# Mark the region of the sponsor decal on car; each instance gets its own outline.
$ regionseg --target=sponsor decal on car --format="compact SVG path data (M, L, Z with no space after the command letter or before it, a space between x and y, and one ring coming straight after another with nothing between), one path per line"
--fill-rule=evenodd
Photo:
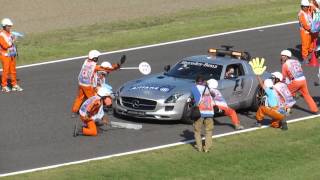
M218 65L214 64L205 63L201 62L185 61L181 61L183 62L180 62L180 64L187 65L199 66L203 67L214 68L214 69L218 67Z
M137 86L133 86L128 89L131 90L146 90L155 91L159 91L167 93L171 91L171 90L175 88L175 86L169 85L139 85Z

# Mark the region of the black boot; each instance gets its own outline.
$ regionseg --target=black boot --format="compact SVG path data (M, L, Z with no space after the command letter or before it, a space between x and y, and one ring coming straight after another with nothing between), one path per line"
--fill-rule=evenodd
M260 120L259 122L258 119L254 125L255 127L259 127L259 129L262 125Z
M76 137L82 135L83 135L82 128L80 129L78 129L78 125L76 123L74 126L73 136Z
M284 118L281 122L281 129L284 130L288 130L287 122Z

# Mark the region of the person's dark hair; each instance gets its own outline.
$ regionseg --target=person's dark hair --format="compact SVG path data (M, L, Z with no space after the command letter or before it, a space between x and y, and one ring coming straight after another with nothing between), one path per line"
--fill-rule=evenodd
M93 60L91 61L98 62L98 57L96 57L92 59Z
M198 83L203 83L205 80L203 75L201 74L200 74L196 76L195 82Z
M274 82L274 84L279 83L277 82L281 82L279 81L281 80L276 77L272 75L271 78Z

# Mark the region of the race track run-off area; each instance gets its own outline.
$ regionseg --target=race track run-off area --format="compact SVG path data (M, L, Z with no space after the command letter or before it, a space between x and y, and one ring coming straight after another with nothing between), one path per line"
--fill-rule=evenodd
M0 128L0 177L9 173L28 172L22 170L29 170L44 167L56 167L60 165L84 162L88 159L95 159L137 150L181 142L191 142L193 138L192 126L175 122L169 122L146 120L141 121L133 120L118 119L110 115L112 121L130 122L142 124L142 130L110 129L96 137L72 137L72 130L74 121L71 117L71 107L77 91L77 76L85 57L79 57L61 61L21 67L18 70L18 77L22 86L26 90L20 93L1 93L0 100L6 104L0 108L2 116ZM206 54L208 48L219 47L223 45L233 45L235 49L249 51L253 57L262 57L266 58L267 72L280 71L280 50L289 49L296 55L300 53L299 48L300 40L298 32L298 24L295 22L286 24L227 33L177 42L105 53L101 59L107 59L113 62L117 62L122 54L127 54L126 67L136 66L141 61L148 61L152 68L152 73L162 72L164 65L174 64L180 59L187 56L202 54ZM128 80L136 79L143 76L136 70L122 70L111 74L110 83L115 90ZM320 100L319 89L312 84L317 80L318 69L304 66L305 74L308 80L309 91L318 104ZM234 131L230 121L227 117L217 117L213 134L218 135ZM303 98L299 98L293 113L288 119L295 119L312 115L308 110ZM253 127L255 120L255 112L238 111L239 118L246 129Z

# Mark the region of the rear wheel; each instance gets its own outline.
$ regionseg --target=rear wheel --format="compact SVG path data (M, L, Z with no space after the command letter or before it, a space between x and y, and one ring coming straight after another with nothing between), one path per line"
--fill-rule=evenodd
M192 104L187 102L185 105L183 113L181 120L183 123L188 124L192 124L194 122L191 118L191 114Z
M252 110L257 111L259 107L259 106L264 105L264 101L265 93L263 89L259 86L256 90L256 92L255 92L253 101L252 106Z

